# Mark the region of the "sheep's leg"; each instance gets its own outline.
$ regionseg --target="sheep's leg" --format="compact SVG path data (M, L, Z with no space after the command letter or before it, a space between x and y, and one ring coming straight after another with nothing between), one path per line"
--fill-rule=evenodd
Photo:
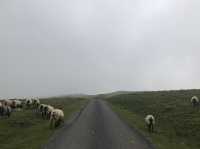
M152 126L148 125L148 131L151 132L151 127Z
M49 119L47 117L47 112L45 110L45 119Z
M46 116L49 121L49 114L47 112L47 116Z
M51 118L50 123L50 128L52 128L53 124L53 120Z
M62 117L61 121L63 125L64 123L64 119Z
M57 122L56 127L60 126L62 122L62 119L61 119L57 120Z
M55 121L55 128L59 126L59 124L60 120L56 120L58 121Z
M154 132L154 125L152 125L152 132Z
M42 118L45 119L45 114L46 113L42 112Z
M4 109L0 108L0 116L3 116L3 110Z

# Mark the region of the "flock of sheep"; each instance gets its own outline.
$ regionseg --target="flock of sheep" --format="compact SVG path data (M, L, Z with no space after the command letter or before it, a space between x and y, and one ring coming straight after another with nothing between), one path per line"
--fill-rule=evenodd
M33 112L39 113L42 117L44 119L48 119L50 122L50 128L55 127L56 127L62 123L63 121L64 123L64 113L61 109L57 109L50 105L45 104L41 104L39 98L29 98L25 99L9 99L1 100L0 103L0 116L3 117L10 117L12 112L17 111L15 110L26 109L32 109L35 111Z
M153 115L147 115L145 118L145 122L147 126L148 130L150 133L154 132L155 119ZM199 98L197 96L193 96L190 101L193 107L198 107L200 104Z
M0 116L3 117L10 117L11 113L17 109L21 109L25 107L28 108L34 109L36 111L34 112L40 113L43 119L48 119L50 122L50 127L56 127L62 123L63 121L64 123L64 113L61 109L57 109L50 105L45 104L41 104L39 99L37 98L26 98L28 99L23 99L13 100L9 99L1 100L0 103ZM150 133L154 132L155 121L155 117L152 115L150 114L145 117L145 122ZM200 102L198 97L197 96L193 96L190 101L193 107L196 107L200 105Z

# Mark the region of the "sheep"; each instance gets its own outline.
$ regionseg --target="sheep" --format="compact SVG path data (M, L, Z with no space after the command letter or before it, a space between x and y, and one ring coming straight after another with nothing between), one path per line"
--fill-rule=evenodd
M39 98L34 98L32 99L34 107L37 108L38 108L39 104L40 106L40 102Z
M22 98L24 99L18 99L21 101L22 105L22 107L26 107L26 98Z
M22 108L23 106L22 101L18 100L15 100L16 106L18 108Z
M12 110L10 106L6 105L4 105L3 108L3 116L5 116L10 117Z
M46 118L48 109L48 105L45 105L43 108L43 109L42 113L44 114L42 114L44 119Z
M43 118L50 119L50 115L54 108L53 107L49 105L45 105L43 109Z
M153 115L147 115L145 118L145 122L150 133L154 131L155 119Z
M43 108L45 105L44 104L40 104L38 107L38 109L42 114Z
M3 105L8 106L12 106L12 100L8 99L4 99L2 102Z
M50 129L53 125L54 128L61 124L61 122L64 123L64 112L62 110L58 109L54 109L51 113L50 122Z
M197 96L193 96L190 101L191 101L193 107L195 107L199 106L199 100Z
M25 98L25 105L29 108L30 108L33 102L31 98L27 98L26 100Z
M54 108L52 106L44 104L40 104L38 108L38 109L42 115L43 118L45 119L45 118L49 119L50 118L50 114L51 112Z
M22 102L19 100L13 100L12 103L11 108L15 109L16 108L22 108Z
M50 120L51 115L52 111L53 113L54 107L49 105L47 107L47 114L46 112L47 116L46 114L48 120L49 118Z
M41 114L44 119L44 108L48 105L42 104L40 104L38 108L38 110Z
M0 116L3 116L3 105L1 101L0 104Z

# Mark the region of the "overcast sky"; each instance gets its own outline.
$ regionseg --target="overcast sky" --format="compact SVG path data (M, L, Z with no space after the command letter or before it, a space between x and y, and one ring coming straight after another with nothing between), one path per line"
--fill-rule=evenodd
M77 93L84 93L93 94L121 90L150 90L173 89L200 88L200 0L0 0L0 97L50 96Z

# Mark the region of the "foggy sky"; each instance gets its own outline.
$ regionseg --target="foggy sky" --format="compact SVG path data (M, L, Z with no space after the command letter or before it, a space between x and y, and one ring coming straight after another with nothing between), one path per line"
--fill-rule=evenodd
M9 97L44 96L50 96L77 93L84 93L93 94L121 90L152 90L177 89L200 88L200 25L200 1L196 0L93 0L0 0L0 98Z

